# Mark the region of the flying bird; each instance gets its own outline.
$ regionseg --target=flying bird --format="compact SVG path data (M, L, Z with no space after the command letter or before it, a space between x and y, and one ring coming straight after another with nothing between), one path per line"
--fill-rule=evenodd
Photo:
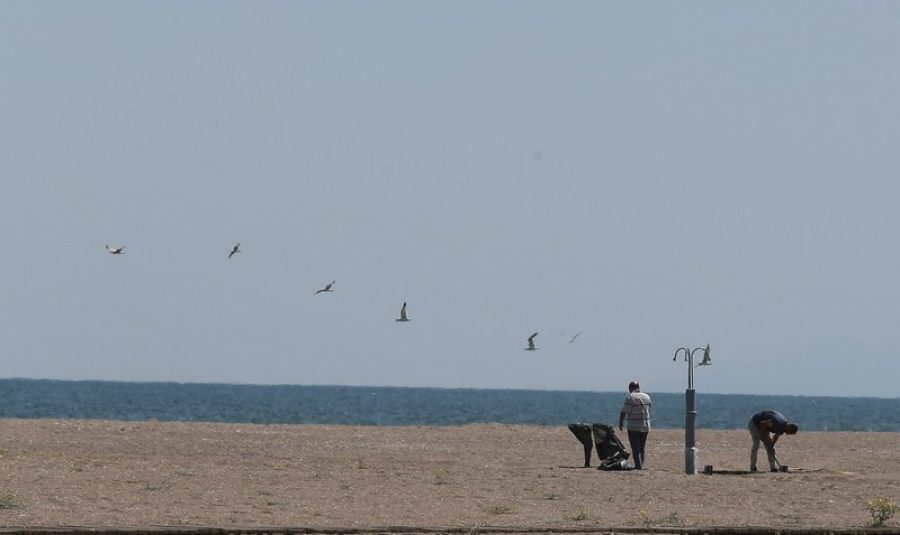
M407 315L407 309L406 311L407 304L408 303L404 302L400 312L400 317L394 321L401 322L405 322L410 321L410 320Z
M124 254L124 250L125 246L112 247L108 244L106 244L106 250L111 254Z
M564 333L561 333L562 336L566 337L569 342L569 343L573 343L582 333L583 332L579 332L575 334L571 336L570 336Z
M317 294L325 292L333 292L332 287L335 283L337 281L332 281L332 282L328 284L323 288L316 291L315 294Z
M538 332L536 332L529 337L528 338L528 347L524 349L527 350L535 350L539 349L535 346L534 342L534 338L538 335Z
M240 241L233 246L233 247L228 256L229 260L234 254L242 252L240 250Z
M702 361L695 365L695 368L699 366L710 365L712 364L710 354L710 346L708 343L704 351Z

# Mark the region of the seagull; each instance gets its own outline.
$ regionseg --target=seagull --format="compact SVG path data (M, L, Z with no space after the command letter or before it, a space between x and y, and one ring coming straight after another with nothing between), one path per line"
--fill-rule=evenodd
M330 292L334 291L330 288L334 285L336 281L332 281L332 282L328 284L323 288L316 291L315 294L317 294L325 292Z
M400 317L394 321L401 322L405 322L410 321L410 320L407 315L406 306L407 308L407 304L408 303L404 302L400 312Z
M534 343L534 339L538 334L538 332L536 332L529 337L528 338L528 347L524 349L527 350L537 350L538 348L536 347Z
M228 256L229 260L234 254L242 252L240 250L240 242L239 242L234 245L232 250L231 251Z
M124 250L125 246L113 247L112 247L108 244L106 244L106 250L111 254L124 254Z
M712 364L710 354L710 346L708 343L703 354L703 358L700 363L696 364L695 368L699 366L710 365Z
M573 343L582 333L583 332L579 332L571 336L566 335L565 333L561 333L561 335L567 338L569 342L569 343Z

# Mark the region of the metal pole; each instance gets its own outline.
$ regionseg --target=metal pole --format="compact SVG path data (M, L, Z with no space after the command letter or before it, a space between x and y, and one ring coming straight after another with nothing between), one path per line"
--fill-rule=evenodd
M696 446L695 435L695 426L697 413L695 409L695 390L692 388L688 388L685 395L686 405L685 428L685 473L692 475L697 473L696 469L698 453Z
M695 408L695 391L693 385L693 352L689 347L685 346L677 349L673 358L674 361L680 352L684 351L685 355L685 360L688 365L688 386L686 390L685 399L686 408L685 413L685 474L697 474L696 468L698 464L698 452L696 445L695 429L697 412Z
M693 369L694 369L692 361L693 359L693 351L688 351L686 356L688 363L688 389L694 389L693 380Z

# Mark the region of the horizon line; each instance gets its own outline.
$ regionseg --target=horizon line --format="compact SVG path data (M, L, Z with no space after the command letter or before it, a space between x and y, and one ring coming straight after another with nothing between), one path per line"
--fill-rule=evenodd
M0 377L0 381L19 381L85 383L157 384L224 386L259 387L286 387L331 388L407 389L438 390L507 391L534 392L557 392L607 394L620 394L625 391L546 388L505 387L441 386L379 385L329 384L271 383L229 382L208 381L146 380L99 379L72 379L23 377ZM814 398L845 398L868 399L900 400L900 396L890 397L883 397L868 395L803 394L786 394L756 393L701 391L694 390L699 395L730 396L765 397ZM654 391L653 394L670 395L684 395L684 391L671 392L667 391Z

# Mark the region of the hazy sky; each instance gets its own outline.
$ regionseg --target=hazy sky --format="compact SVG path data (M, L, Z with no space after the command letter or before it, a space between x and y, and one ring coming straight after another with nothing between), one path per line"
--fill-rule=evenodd
M0 376L37 378L603 390L621 391L635 378L651 393L685 389L687 364L671 361L677 347L712 345L714 365L696 370L698 392L898 396L900 300L900 2L539 2L511 1L223 2L0 2L0 275ZM124 256L107 255L106 244L126 246ZM404 300L412 322L395 323ZM534 331L539 351L523 351ZM312 293L334 279L334 293ZM225 258L238 240L244 252ZM560 335L584 332L573 344Z

